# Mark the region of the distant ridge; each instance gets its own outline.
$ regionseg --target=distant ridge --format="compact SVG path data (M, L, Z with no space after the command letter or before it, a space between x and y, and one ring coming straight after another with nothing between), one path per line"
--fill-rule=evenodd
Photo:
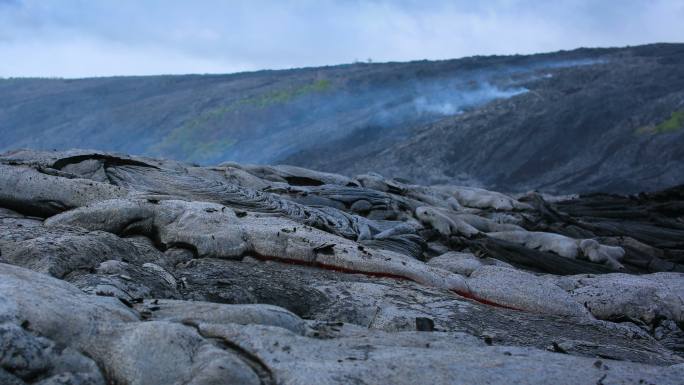
M351 175L371 171L422 183L463 183L513 192L535 189L559 193L599 191L618 192L652 191L684 183L684 53L684 44L658 44L623 48L589 48L534 55L490 56L438 61L417 61L405 63L359 63L325 67L251 72L227 75L190 75L92 78L86 79L0 79L0 151L24 147L42 149L89 148L171 158L204 164L232 161L260 163L288 163Z

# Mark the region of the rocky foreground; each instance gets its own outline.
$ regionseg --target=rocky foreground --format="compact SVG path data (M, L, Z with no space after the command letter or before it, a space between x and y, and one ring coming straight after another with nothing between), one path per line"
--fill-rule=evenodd
M350 178L293 167L225 164L214 167L197 167L176 162L90 151L40 152L20 149L0 156L0 384L448 384L461 383L516 384L682 384L684 372L684 187L635 196L596 195L558 198L532 193L516 197L469 187L412 185L370 174Z

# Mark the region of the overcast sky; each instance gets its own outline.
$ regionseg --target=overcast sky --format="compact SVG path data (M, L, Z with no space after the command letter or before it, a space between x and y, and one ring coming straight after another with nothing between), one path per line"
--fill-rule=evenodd
M171 0L0 0L0 77L21 76L50 76L71 77L192 73L223 73L270 68L283 68L348 63L356 60L395 61L454 58L473 55L529 53L575 48L581 46L619 46L658 42L684 42L684 0L546 0L436 1L278 0L269 1Z

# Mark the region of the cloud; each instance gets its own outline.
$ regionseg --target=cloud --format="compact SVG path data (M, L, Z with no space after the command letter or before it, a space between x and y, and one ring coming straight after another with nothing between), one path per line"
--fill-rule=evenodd
M220 73L269 68L285 68L345 63L371 58L375 61L401 61L421 59L443 59L475 55L529 53L575 48L579 46L622 46L664 41L684 41L684 3L679 0L625 1L562 0L553 2L537 1L494 0L485 2L462 1L300 0L247 1L119 0L0 0L0 76L57 76L70 77L175 73Z

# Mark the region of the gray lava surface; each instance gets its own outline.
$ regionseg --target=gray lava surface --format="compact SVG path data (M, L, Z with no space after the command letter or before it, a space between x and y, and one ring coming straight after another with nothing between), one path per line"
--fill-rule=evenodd
M351 177L290 166L260 166L231 163L202 167L173 161L86 150L51 151L15 150L0 155L0 384L439 384L681 384L684 373L684 187L634 195L597 194L561 197L531 193L512 196L484 189L451 185L416 185L370 173Z

